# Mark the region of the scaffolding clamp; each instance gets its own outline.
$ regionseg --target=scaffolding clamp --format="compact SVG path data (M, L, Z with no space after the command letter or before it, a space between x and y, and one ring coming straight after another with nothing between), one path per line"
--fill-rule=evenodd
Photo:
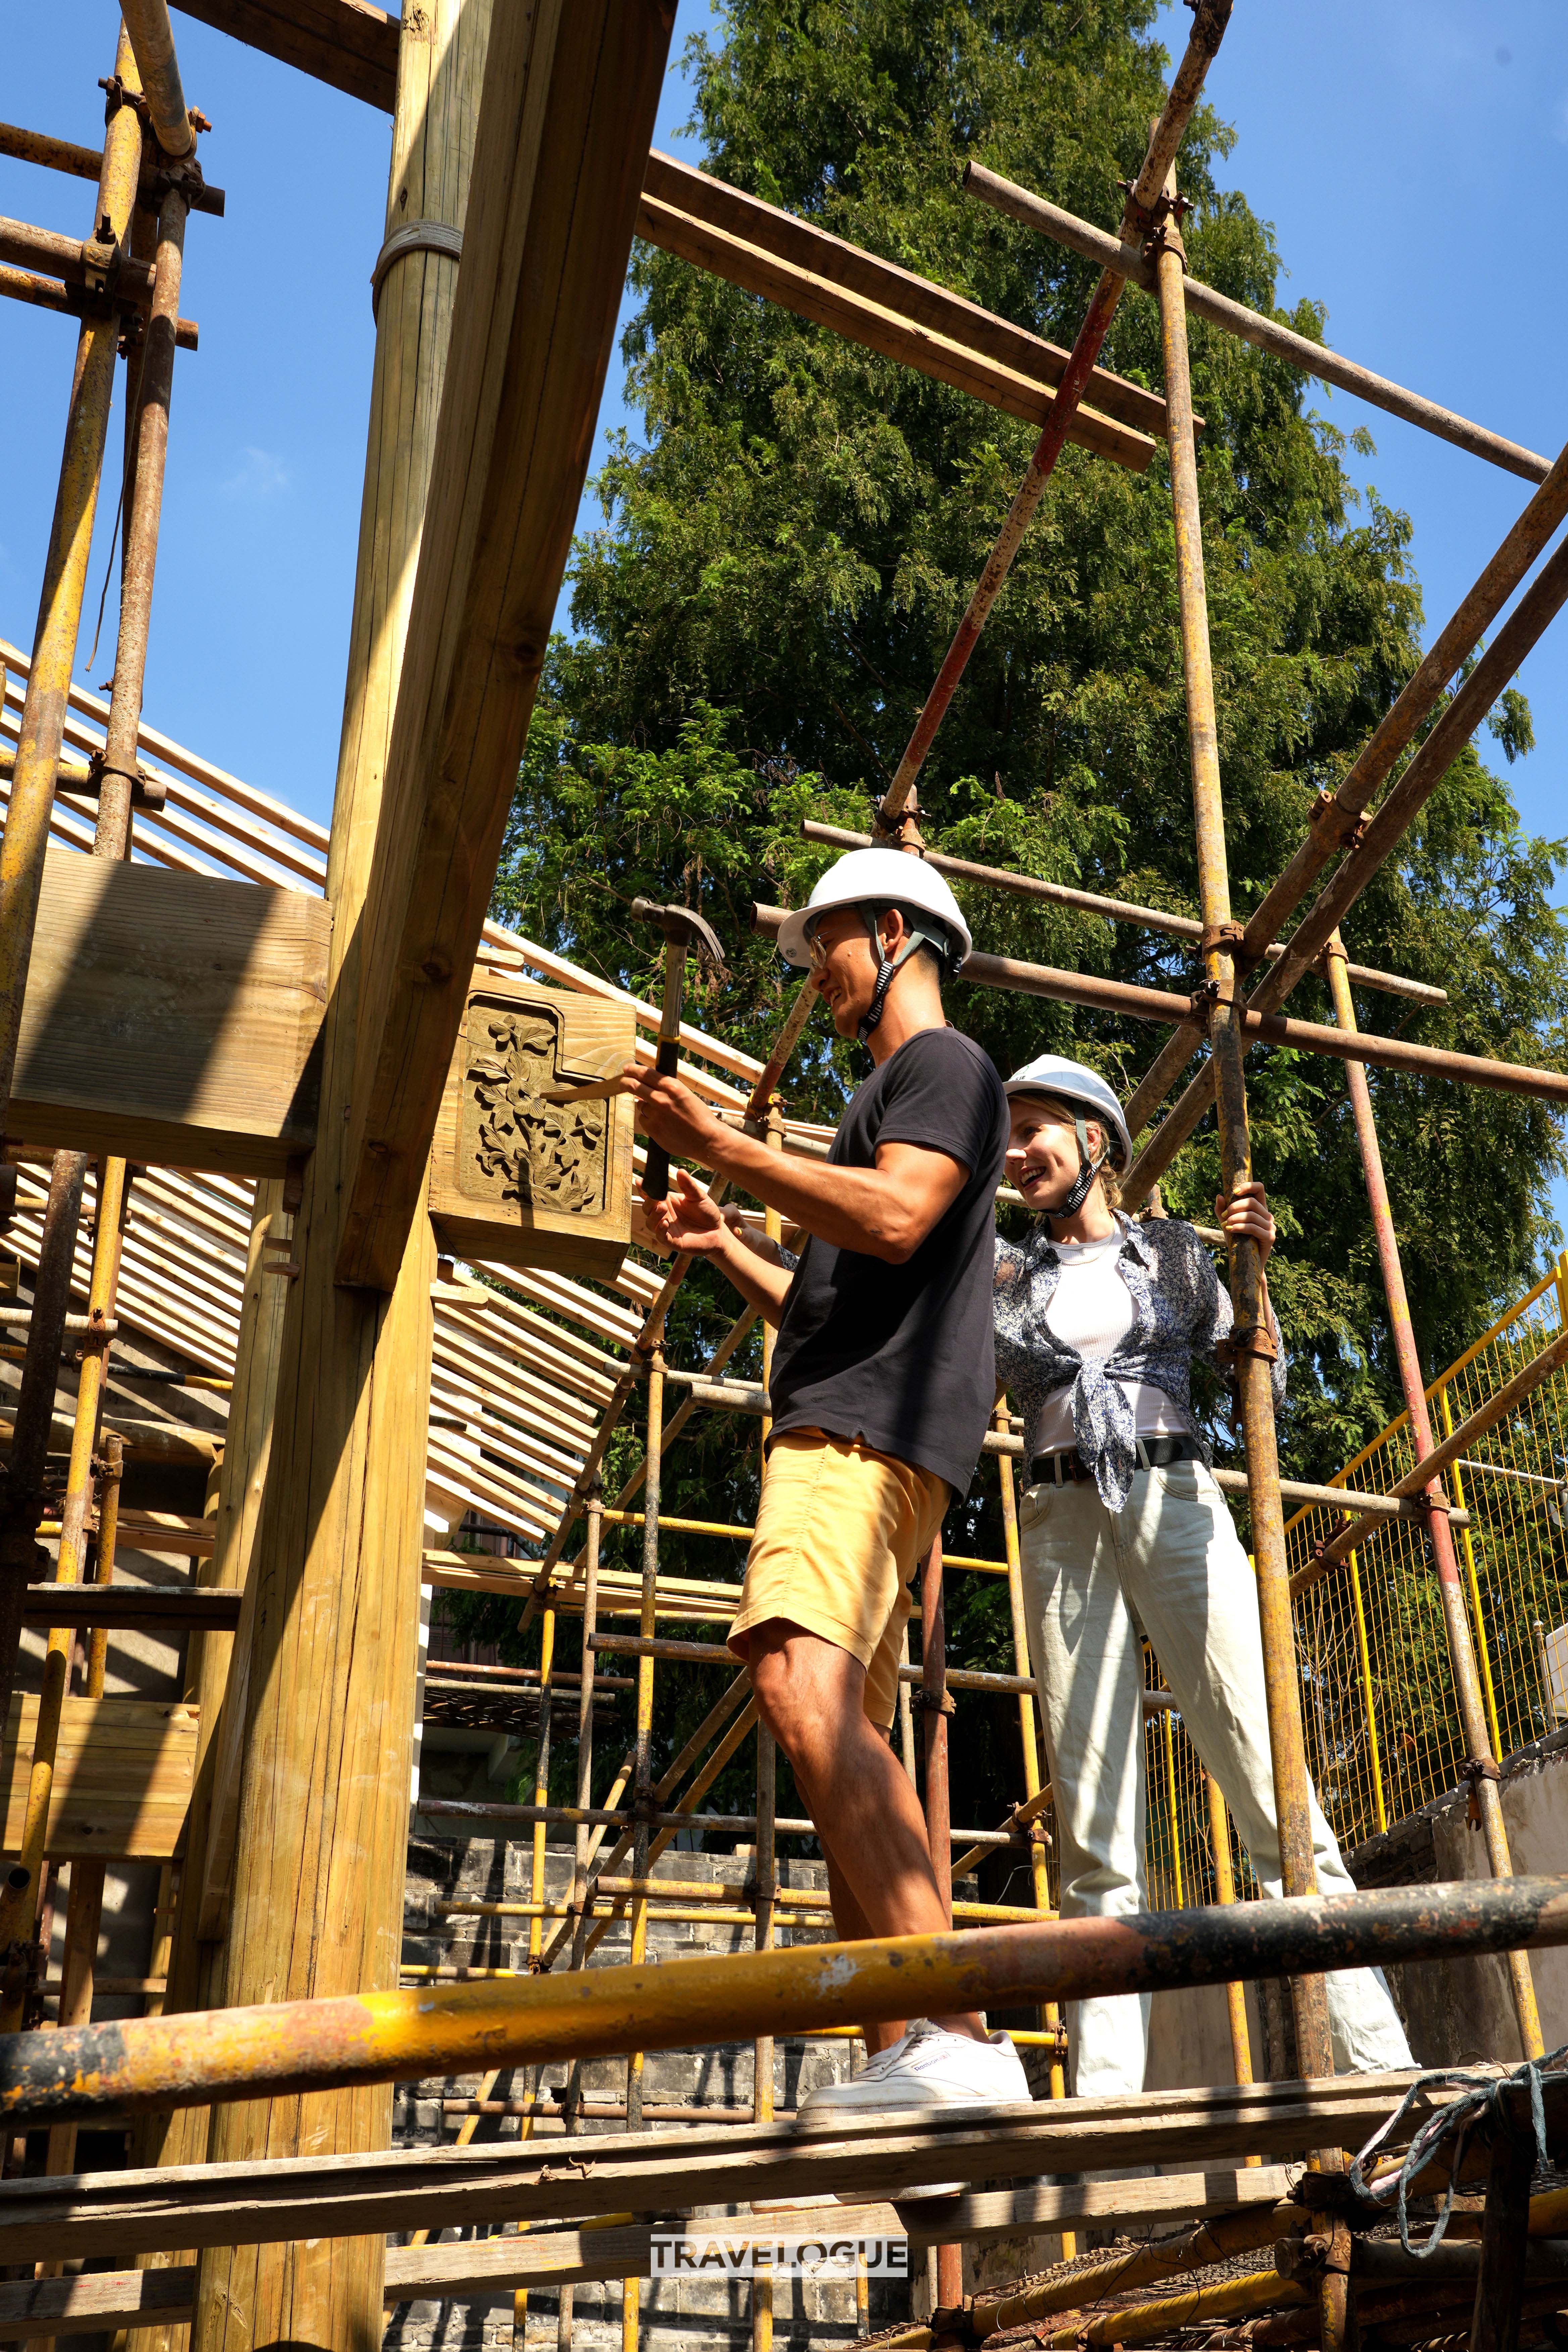
M1213 1009L1220 1000L1219 983L1205 977L1191 992L1189 1002L1191 1019L1201 1026L1206 1027Z
M129 106L138 116L144 128L151 128L148 102L142 91L131 89L119 74L99 78L98 86L106 92L105 116L106 127L121 107Z
M1337 794L1322 787L1308 813L1308 824L1314 829L1326 824L1331 813L1337 814L1340 823L1331 827L1333 846L1344 848L1353 848L1360 845L1366 831L1368 820L1364 814L1354 815L1339 802Z
M934 1711L945 1716L954 1716L957 1711L952 1695L944 1688L940 1694L929 1690L922 1685L915 1685L910 1689L911 1704L921 1708Z
M115 234L110 215L105 211L93 236L82 240L80 250L84 287L87 293L106 297L111 294L119 271L121 256L121 243Z
M1226 1370L1234 1370L1241 1359L1253 1357L1270 1362L1278 1360L1279 1349L1267 1323L1256 1322L1234 1326L1231 1333L1215 1347L1215 1358Z
M106 778L112 776L121 778L131 782L132 807L156 811L163 809L166 801L166 784L163 779L140 767L127 768L109 765L101 750L89 754L87 793L92 796L100 796Z
M1200 935L1199 952L1205 955L1215 949L1226 949L1234 954L1239 951L1245 938L1245 926L1237 920L1227 920L1215 924L1205 925Z
M1504 1777L1499 1763L1489 1757L1465 1759L1458 1768L1460 1780L1468 1781L1468 1825L1472 1828L1480 1827L1479 1787L1484 1780L1500 1784Z

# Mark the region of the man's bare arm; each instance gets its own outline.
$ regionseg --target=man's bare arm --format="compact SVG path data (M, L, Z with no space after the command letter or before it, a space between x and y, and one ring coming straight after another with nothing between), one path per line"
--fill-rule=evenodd
M773 1151L763 1142L723 1126L679 1079L634 1067L626 1073L630 1090L637 1097L637 1124L674 1156L697 1160L826 1243L896 1264L907 1262L954 1201L968 1179L969 1169L945 1152L901 1141L879 1145L873 1169L826 1164Z
M770 1242L759 1252L725 1211L719 1208L684 1169L673 1168L668 1194L663 1201L641 1203L648 1227L661 1245L705 1257L721 1268L747 1303L758 1308L767 1321L776 1326L794 1276L771 1252L773 1246Z

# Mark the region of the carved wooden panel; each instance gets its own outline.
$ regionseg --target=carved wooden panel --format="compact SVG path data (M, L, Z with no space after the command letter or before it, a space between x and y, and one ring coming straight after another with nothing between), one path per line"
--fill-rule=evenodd
M557 1105L542 1100L545 1089L612 1074L632 1056L635 1030L630 1011L570 992L489 979L470 991L432 1152L428 1204L443 1245L460 1255L605 1276L617 1271L630 1238L632 1118L624 1097Z

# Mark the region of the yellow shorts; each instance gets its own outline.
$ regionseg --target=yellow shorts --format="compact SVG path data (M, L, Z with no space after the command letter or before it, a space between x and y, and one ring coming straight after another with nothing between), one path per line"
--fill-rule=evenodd
M746 1659L748 1629L782 1619L852 1654L866 1669L865 1712L883 1730L893 1724L912 1576L939 1531L951 1497L942 1477L853 1442L812 1429L794 1431L775 1440L770 1451L738 1612L727 1642L733 1655Z

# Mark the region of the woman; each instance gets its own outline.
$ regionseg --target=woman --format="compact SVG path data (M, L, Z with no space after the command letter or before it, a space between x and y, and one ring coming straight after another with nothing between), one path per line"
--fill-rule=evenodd
M1131 1143L1115 1093L1093 1070L1044 1055L1011 1078L1007 1176L1040 1221L1021 1247L998 1241L995 1301L996 1368L1026 1424L1026 1482L1019 1508L1025 1607L1056 1797L1063 1916L1128 1914L1144 1907L1145 1792L1140 1634L1147 1635L1197 1751L1224 1792L1259 1881L1273 1896L1282 1891L1256 1580L1212 1475L1189 1401L1193 1357L1215 1362L1233 1324L1232 1302L1194 1229L1175 1219L1136 1223L1119 1213L1111 1159L1126 1172ZM1148 2046L1148 1995L1083 2000L1069 2021L1079 2095L1142 2090ZM1358 2072L1411 2065L1411 2053L1380 1972L1357 1969L1327 1978L1336 2070ZM1266 1260L1276 1234L1261 1184L1250 1183L1215 1209L1227 1235L1253 1237ZM1319 1891L1351 1892L1353 1885L1314 1793L1310 1821ZM1273 1370L1276 1403L1284 1398L1283 1348Z

